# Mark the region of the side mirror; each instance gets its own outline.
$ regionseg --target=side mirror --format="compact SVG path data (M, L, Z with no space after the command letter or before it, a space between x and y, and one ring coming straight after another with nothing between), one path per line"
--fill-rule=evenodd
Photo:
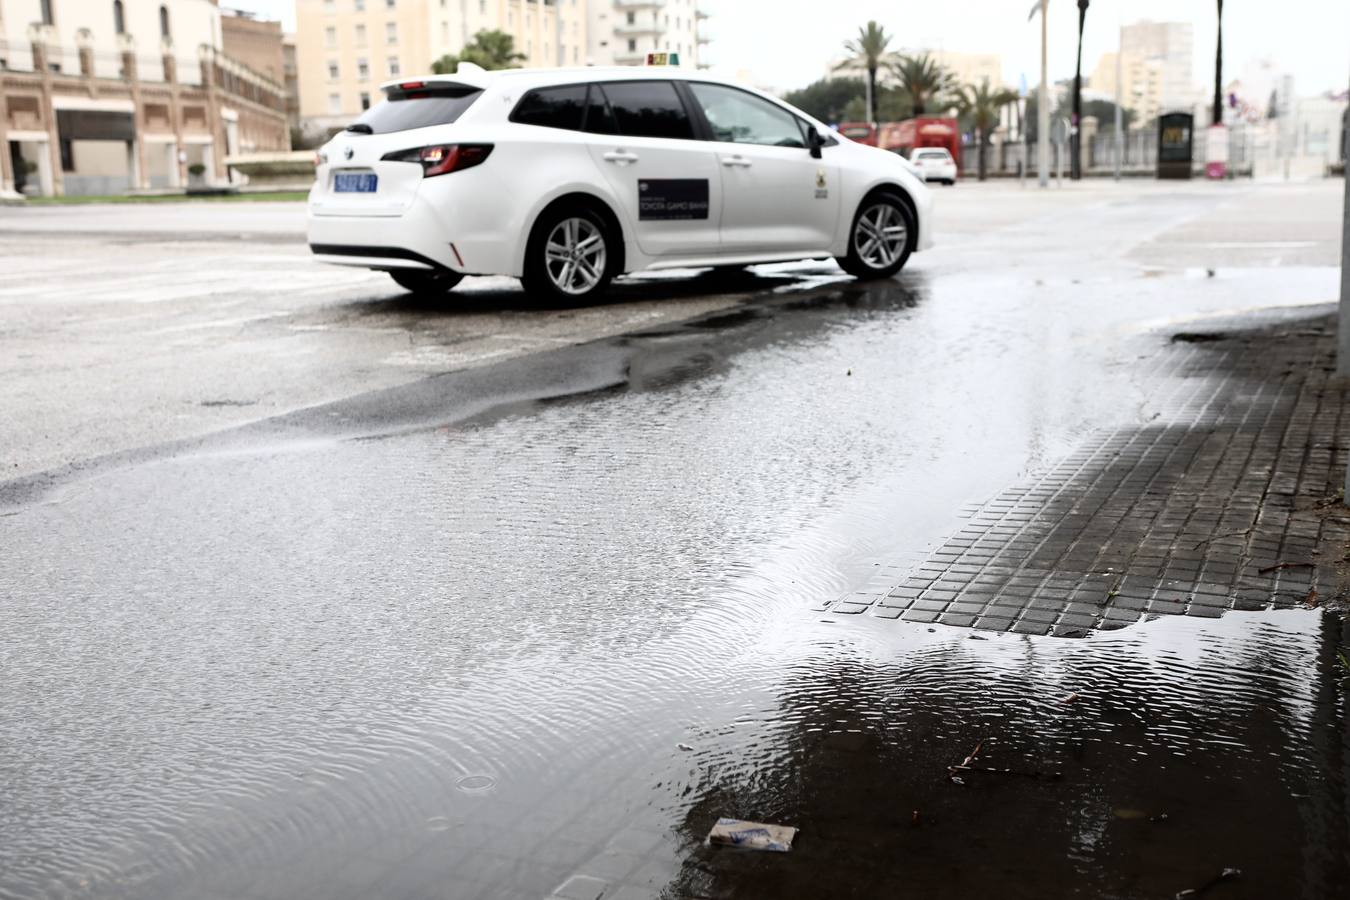
M814 127L807 128L807 142L809 151L812 158L818 159L822 158L822 149L825 145L825 140Z

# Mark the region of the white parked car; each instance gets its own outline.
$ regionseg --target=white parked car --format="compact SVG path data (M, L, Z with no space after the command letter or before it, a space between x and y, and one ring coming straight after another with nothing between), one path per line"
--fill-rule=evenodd
M910 159L926 181L937 181L950 185L955 185L958 174L957 166L949 151L945 148L920 148L913 151Z
M320 261L388 271L398 284L413 291L447 291L468 274L519 276L530 293L573 302L598 294L618 274L665 268L723 266L834 257L846 271L860 278L887 278L932 241L930 193L909 162L892 153L854 143L771 96L692 71L646 67L487 71L463 64L455 74L406 79L381 86L387 97L322 147L308 209L308 242Z

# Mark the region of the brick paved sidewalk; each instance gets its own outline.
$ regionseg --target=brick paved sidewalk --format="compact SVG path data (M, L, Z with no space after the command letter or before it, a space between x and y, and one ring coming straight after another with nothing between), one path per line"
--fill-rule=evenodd
M1324 316L1248 329L1158 336L1160 355L1150 362L1158 415L1152 423L1097 434L1059 465L968 512L968 522L921 561L884 566L867 586L828 605L831 612L1022 633L1080 637L1095 629L1119 628L1149 616L1173 614L1218 617L1226 610L1318 604L1342 597L1339 568L1350 536L1350 513L1338 504L1350 441L1350 417L1343 414L1348 386L1334 379L1335 316Z

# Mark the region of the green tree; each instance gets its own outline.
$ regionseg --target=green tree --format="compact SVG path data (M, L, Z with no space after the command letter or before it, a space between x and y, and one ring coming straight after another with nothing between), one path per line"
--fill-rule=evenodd
M1094 99L1082 101L1082 118L1095 117L1099 125L1099 130L1114 130L1115 103L1107 100ZM1127 130L1134 119L1134 113L1131 109L1122 107L1122 127Z
M846 120L845 111L851 101L856 100L865 104L865 85L861 79L845 78L829 78L819 80L806 87L786 94L783 100L812 116L831 125Z
M877 72L889 60L888 47L892 39L874 19L860 28L857 37L845 42L844 47L850 58L837 66L836 70L862 65L867 73L866 89L867 109L867 122L876 124Z
M914 116L924 116L929 110L936 111L943 107L943 96L959 89L955 80L949 72L925 53L917 56L905 56L891 64L891 71L899 84L899 88L909 100Z
M875 107L878 122L892 122L904 120L912 117L912 110L907 96L894 87L879 86ZM865 102L861 96L857 96L848 103L842 114L842 121L864 121L866 113Z
M956 106L962 116L967 118L978 134L978 180L986 180L986 149L993 131L998 125L1002 107L1015 102L1018 98L1015 92L1000 88L992 88L987 78L979 86L967 85L956 94Z
M482 30L476 33L472 41L464 46L458 54L446 54L432 64L432 70L437 74L453 74L461 62L472 63L488 70L518 67L519 63L525 61L527 57L515 50L513 36L499 30Z
M1114 124L1115 104L1110 100L1093 99L1082 101L1082 114L1084 118L1095 117L1099 124L1099 131L1113 131ZM1034 90L1025 100L1026 105L1023 114L1023 129L1029 141L1033 142L1037 141L1038 121L1037 117L1038 101ZM1127 132L1136 118L1134 111L1127 107L1122 107L1122 125ZM1063 118L1069 115L1068 108L1063 101L1052 111L1052 118Z

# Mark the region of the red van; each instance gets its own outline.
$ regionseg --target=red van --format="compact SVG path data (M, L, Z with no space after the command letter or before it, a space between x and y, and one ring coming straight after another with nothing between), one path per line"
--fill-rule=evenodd
M846 122L839 125L837 129L839 133L853 141L870 146L878 146L878 137L877 128L869 123L861 122Z

